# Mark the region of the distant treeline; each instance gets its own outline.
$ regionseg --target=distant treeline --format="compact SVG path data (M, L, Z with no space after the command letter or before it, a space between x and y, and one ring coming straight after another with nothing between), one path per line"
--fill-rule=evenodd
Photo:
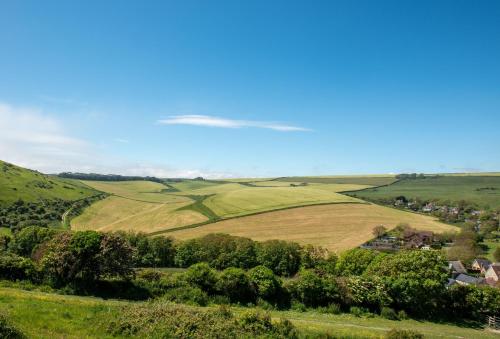
M58 174L58 177L64 178L84 180L103 181L139 181L137 180L146 181L151 181L161 183L165 180L156 177L146 176L147 177L137 176L125 176L114 174L108 174L86 173L82 173L65 172Z

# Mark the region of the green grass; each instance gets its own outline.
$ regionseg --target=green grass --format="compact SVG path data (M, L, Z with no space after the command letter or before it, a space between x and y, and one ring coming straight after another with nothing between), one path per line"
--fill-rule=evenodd
M493 254L496 249L496 248L500 246L500 241L488 240L487 240L483 242L484 244L487 248L485 255L490 261L494 262L496 261L494 257L493 258Z
M189 191L219 185L221 184L219 182L215 182L204 180L183 180L182 182L176 183L169 183L169 185L173 187L182 192L185 191Z
M113 337L105 330L107 324L118 316L121 307L136 304L132 302L104 300L98 298L61 295L1 287L0 292L0 312L6 315L10 322L24 333L29 338L109 338ZM285 318L291 320L301 333L327 333L346 336L356 336L366 338L379 338L392 328L409 329L416 330L424 334L426 338L498 338L498 335L481 329L470 328L463 322L460 327L452 324L440 324L423 321L408 320L394 321L383 319L377 316L372 318L362 317L355 317L348 314L332 315L322 314L315 312L274 311L270 313L274 320ZM240 307L231 308L237 317L248 309Z
M8 205L20 199L29 202L35 202L44 199L49 199L76 200L94 195L98 192L74 180L64 179L53 176L45 175L36 171L26 169L1 161L0 162L0 204Z
M356 202L360 201L337 193L326 190L317 189L309 186L303 187L245 187L240 189L224 192L208 197L203 203L219 216L223 218L233 217L291 207L327 203Z
M121 181L117 182L95 181L81 181L85 184L97 190L123 198L145 202L166 204L169 203L177 203L190 201L178 195L169 194L168 191L170 188L160 183L148 181Z
M187 197L195 201L193 202L195 203L179 208L178 211L185 210L191 210L199 213L207 217L208 219L207 223L208 222L215 221L219 219L220 219L218 215L214 213L211 209L204 204L203 201L212 195L201 196L197 195L191 195Z
M484 208L488 206L492 208L496 208L500 207L500 176L440 176L421 179L399 181L389 186L374 188L356 192L353 194L362 199L364 198L372 200L392 198L403 195L408 198L435 199L442 200L457 201L464 200L468 202L475 203L479 206Z
M294 182L316 183L331 184L351 184L362 185L379 186L388 185L395 182L397 180L395 176L385 175L386 176L378 175L372 176L335 176L313 177L286 177L273 179L277 181Z

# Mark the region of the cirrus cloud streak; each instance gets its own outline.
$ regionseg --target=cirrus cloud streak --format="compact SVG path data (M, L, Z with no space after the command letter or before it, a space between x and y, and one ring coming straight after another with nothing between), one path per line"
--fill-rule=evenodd
M187 125L211 127L226 128L233 128L233 129L250 127L268 129L285 132L293 132L300 131L304 132L313 130L307 128L272 122L241 120L229 119L204 115L176 115L174 116L170 116L166 119L158 120L158 124L173 125Z

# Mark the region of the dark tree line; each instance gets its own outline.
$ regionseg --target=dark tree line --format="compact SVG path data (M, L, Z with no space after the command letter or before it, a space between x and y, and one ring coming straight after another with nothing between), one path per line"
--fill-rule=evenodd
M139 176L126 176L114 174L108 174L86 173L61 172L63 173L58 174L58 177L65 178L82 180L105 181L151 181L160 183L164 180L156 177L145 176L147 177Z
M201 238L179 242L163 237L148 237L144 234L124 233L101 233L93 231L73 232L37 227L27 227L15 233L11 239L4 239L0 253L0 278L12 280L30 280L36 284L47 284L55 288L68 288L75 293L90 293L110 297L137 299L158 298L175 302L201 305L233 303L260 305L260 307L303 310L313 307L323 312L378 313L389 318L400 319L407 316L451 319L467 318L478 319L486 315L500 315L500 290L489 287L459 286L446 287L448 274L444 255L439 251L425 251L411 250L390 254L358 248L347 251L338 256L318 247L299 245L295 243L277 240L256 242L249 239L221 234L212 234ZM185 271L166 272L144 267L187 267Z

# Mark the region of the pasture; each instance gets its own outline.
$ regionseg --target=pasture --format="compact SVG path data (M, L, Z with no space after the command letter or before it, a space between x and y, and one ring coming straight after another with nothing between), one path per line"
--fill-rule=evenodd
M431 217L371 204L361 204L357 203L345 204L335 204L303 207L277 211L226 220L194 228L175 231L168 234L180 239L195 238L211 233L227 233L233 235L251 238L260 241L278 238L291 241L295 241L302 244L311 244L324 246L330 250L338 252L361 245L373 237L372 230L374 226L383 225L390 230L400 223L407 223L416 229L429 230L435 232L458 231L458 228L444 224Z
M49 199L76 200L95 195L97 192L77 181L45 175L39 172L23 168L1 161L0 162L0 205L8 205L20 199L28 202L32 202L44 199Z
M500 176L491 176L481 175L477 176L465 175L447 175L445 176L429 177L424 179L402 180L388 186L368 189L352 193L352 195L363 199L377 200L382 199L392 199L399 196L404 196L407 198L419 198L425 200L458 201L463 200L474 203L483 208L489 207L494 208L500 208Z

